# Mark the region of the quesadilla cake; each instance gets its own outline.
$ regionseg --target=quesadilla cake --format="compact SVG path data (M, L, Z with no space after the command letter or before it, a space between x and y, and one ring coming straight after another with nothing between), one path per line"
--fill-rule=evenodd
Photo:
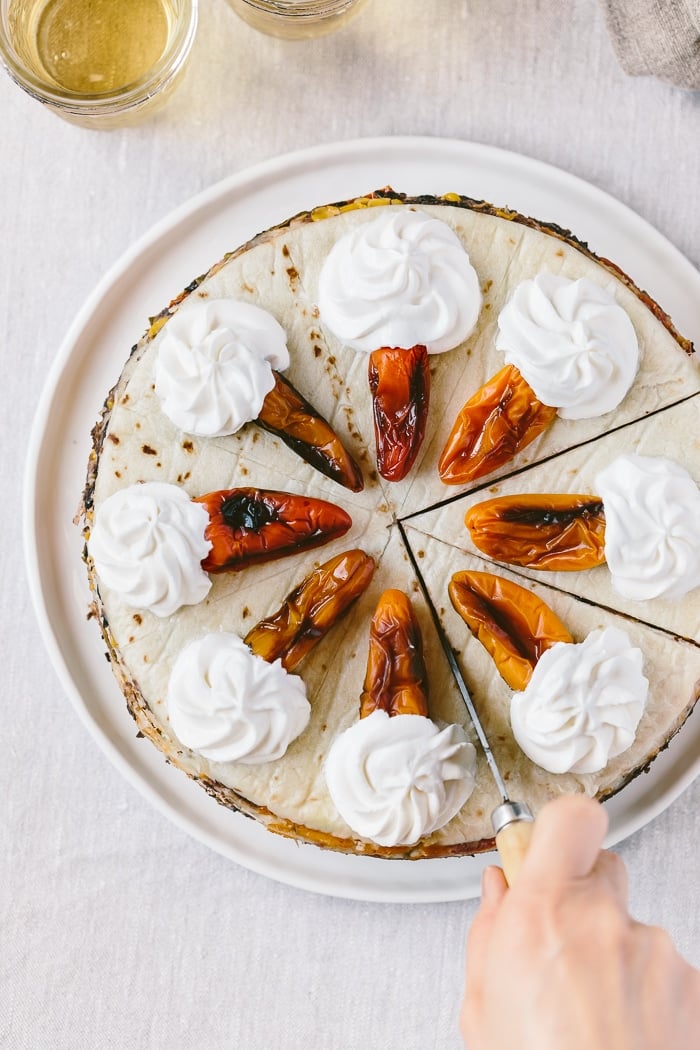
M252 239L195 280L156 317L129 356L96 424L80 516L93 605L113 670L139 731L220 803L258 819L273 832L347 853L410 859L473 854L494 847L489 815L499 800L413 571L405 542L419 564L512 794L536 809L550 797L572 791L606 799L649 765L691 713L700 691L700 372L693 349L660 308L621 271L561 228L457 195L411 198L388 190L302 213Z

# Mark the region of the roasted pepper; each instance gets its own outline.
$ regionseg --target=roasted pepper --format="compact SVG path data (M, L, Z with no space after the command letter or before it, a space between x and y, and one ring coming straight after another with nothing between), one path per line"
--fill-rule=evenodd
M257 422L264 428L277 436L304 460L325 475L354 492L361 491L364 484L361 470L330 425L287 380L275 371L275 385L265 398Z
M595 496L575 494L528 494L496 497L474 505L466 513L465 522L475 546L484 553L501 562L539 569L574 571L594 567L604 563L605 519L602 500Z
M344 510L330 502L283 492L250 488L237 488L206 493L194 500L207 508L210 520L204 534L213 546L201 566L208 572L238 571L252 565L277 559L296 552L320 546L343 535L351 526L351 518Z
M463 484L490 473L507 462L543 432L554 420L557 410L542 403L514 365L508 365L494 376L467 401L460 411L442 452L438 464L439 477L446 484Z
M370 354L368 373L369 386L372 395L377 464L380 475L388 481L399 481L406 476L414 462L424 438L429 404L430 374L427 349L420 344L409 349L393 348L380 348Z
M520 691L525 688L542 653L557 642L572 642L570 634L549 607L532 591L491 573L464 571L453 575L448 588L450 598L455 609L464 620L472 633L491 655L501 676L512 689Z
M366 674L360 702L360 718L365 717L378 708L391 715L408 714L428 715L427 673L424 661L420 628L408 598L402 591L391 589L381 595L370 626L369 650Z
M286 670L291 672L317 643L346 613L367 587L374 573L375 564L372 558L358 548L340 554L313 570L287 596L279 610L257 623L246 636L244 640L254 653L269 662L279 658Z

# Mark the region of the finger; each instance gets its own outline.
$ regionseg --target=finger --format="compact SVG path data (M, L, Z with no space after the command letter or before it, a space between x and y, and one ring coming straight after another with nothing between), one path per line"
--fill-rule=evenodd
M619 855L606 850L600 852L593 868L593 874L607 885L615 900L623 910L627 911L628 899L628 875L626 866Z
M476 1001L480 1000L485 956L493 925L501 903L507 891L507 884L501 868L492 866L485 869L482 876L482 893L481 904L468 933L466 951L465 1002L469 1000Z
M467 962L469 967L470 959L477 963L482 959L490 936L491 930L501 902L507 890L507 884L501 868L490 866L485 869L482 875L482 894L480 906L473 921L467 937Z
M508 885L503 872L501 868L496 866L489 866L484 871L482 875L481 890L482 909L487 908L490 913L495 913L508 888Z
M536 819L531 844L520 873L520 882L535 882L539 885L549 885L587 877L597 861L608 824L607 815L600 804L584 796L563 796L544 805Z

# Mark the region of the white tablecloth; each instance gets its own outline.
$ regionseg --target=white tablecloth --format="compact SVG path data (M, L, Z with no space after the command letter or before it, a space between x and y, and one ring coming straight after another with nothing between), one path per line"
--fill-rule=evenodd
M4 77L0 79L2 123L0 214L3 378L0 384L3 476L2 583L4 662L0 877L0 1045L31 1050L94 1050L114 1047L360 1050L458 1050L457 1012L463 971L463 939L476 902L413 905L369 904L315 895L252 873L195 842L156 811L115 771L82 725L60 688L35 624L22 564L22 470L30 426L42 381L71 320L99 277L131 242L182 201L226 175L290 149L366 135L427 134L494 144L552 163L612 193L646 218L698 265L700 257L700 95L620 73L595 0L535 0L517 5L510 0L375 0L352 25L316 42L288 43L261 36L239 21L222 0L207 0L187 78L164 113L138 127L108 133L83 130L56 119ZM663 814L618 847L630 867L632 910L639 919L665 925L688 958L700 964L700 917L697 870L700 788L697 782Z

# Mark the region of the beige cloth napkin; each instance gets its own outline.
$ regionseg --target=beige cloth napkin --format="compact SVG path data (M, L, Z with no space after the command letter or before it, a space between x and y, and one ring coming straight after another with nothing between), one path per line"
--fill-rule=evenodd
M700 0L600 0L618 59L624 71L631 75L652 75L677 86L700 91Z

